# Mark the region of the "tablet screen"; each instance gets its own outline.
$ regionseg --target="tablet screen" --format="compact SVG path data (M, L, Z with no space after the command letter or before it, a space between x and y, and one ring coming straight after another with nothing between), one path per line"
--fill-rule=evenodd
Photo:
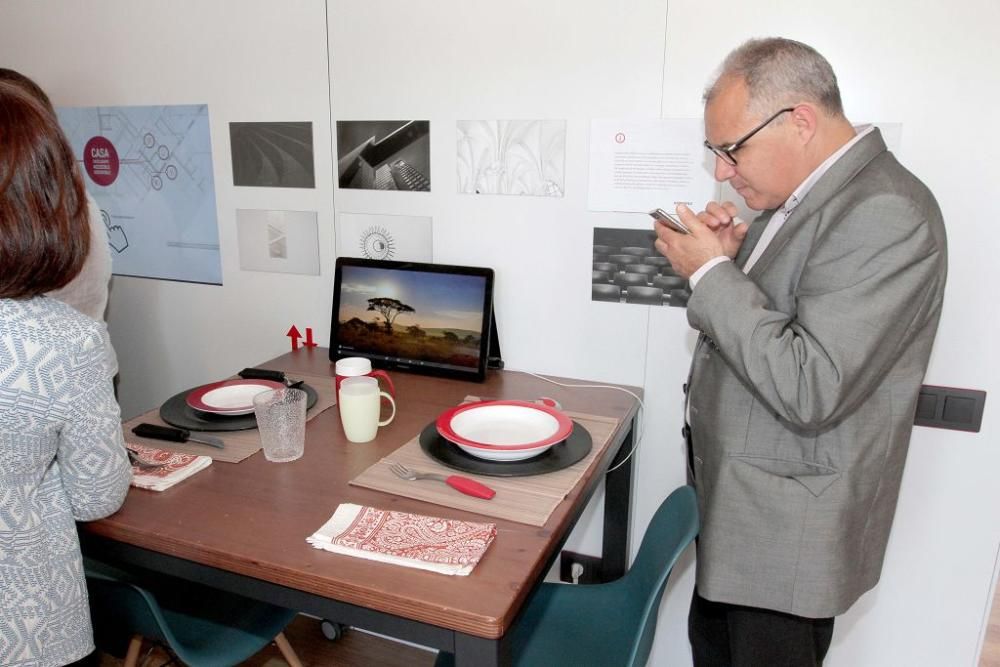
M335 278L331 328L330 358L334 361L347 356L361 356L371 359L373 366L482 381L485 377L492 312L493 269L410 262L383 261L342 257L337 260Z

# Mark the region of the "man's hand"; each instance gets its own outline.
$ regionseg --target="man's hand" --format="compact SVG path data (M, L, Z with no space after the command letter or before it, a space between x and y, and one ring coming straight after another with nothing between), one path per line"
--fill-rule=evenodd
M704 264L715 257L727 256L731 259L735 257L747 233L748 225L736 216L737 208L730 202L709 202L705 210L697 215L683 204L677 206L677 215L691 231L690 235L678 233L658 221L654 226L658 239L655 243L656 249L668 259L680 277L688 278Z

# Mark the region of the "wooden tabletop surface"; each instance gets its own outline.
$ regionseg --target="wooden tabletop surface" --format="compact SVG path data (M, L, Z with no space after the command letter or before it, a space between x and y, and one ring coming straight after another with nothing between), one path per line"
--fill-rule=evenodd
M619 431L626 430L638 404L634 398L620 391L562 388L519 372L490 371L484 384L393 372L398 411L392 424L381 428L375 441L363 444L349 443L343 435L335 406L308 422L304 457L292 463L268 463L260 451L237 465L219 462L163 493L132 488L122 509L110 518L82 525L84 530L108 538L346 602L486 638L502 637L534 582L545 575L543 569L575 514L571 511L599 468L593 467L542 528L492 518L349 485L348 481L413 437L447 407L457 405L469 394L492 398L525 399L547 396L557 399L566 410L623 418ZM313 548L304 541L344 502L449 518L496 522L498 531L496 539L470 577L453 577L335 554ZM296 373L332 374L327 348L303 348L258 366L285 370L293 379ZM598 462L601 471L609 464L607 456Z

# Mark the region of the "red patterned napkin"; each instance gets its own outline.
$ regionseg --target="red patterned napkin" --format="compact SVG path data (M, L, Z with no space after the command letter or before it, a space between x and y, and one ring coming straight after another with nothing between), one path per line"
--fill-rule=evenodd
M444 574L465 576L469 575L497 534L495 524L475 523L383 510L351 504L341 504L331 518L307 540L313 547L337 553L427 570Z
M166 463L161 467L149 467L133 464L132 468L133 474L132 485L141 488L157 491L162 491L178 483L203 469L212 463L212 458L208 456L178 453L149 447L128 441L127 446L143 460L152 463Z

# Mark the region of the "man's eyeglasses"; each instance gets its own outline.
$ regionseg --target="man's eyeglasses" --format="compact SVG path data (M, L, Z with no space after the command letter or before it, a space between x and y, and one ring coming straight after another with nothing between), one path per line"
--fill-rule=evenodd
M736 166L737 162L732 153L741 147L743 144L782 114L793 111L795 107L788 107L780 110L768 118L756 127L733 143L723 146L717 146L712 144L707 140L704 141L704 146L718 157L731 166Z

